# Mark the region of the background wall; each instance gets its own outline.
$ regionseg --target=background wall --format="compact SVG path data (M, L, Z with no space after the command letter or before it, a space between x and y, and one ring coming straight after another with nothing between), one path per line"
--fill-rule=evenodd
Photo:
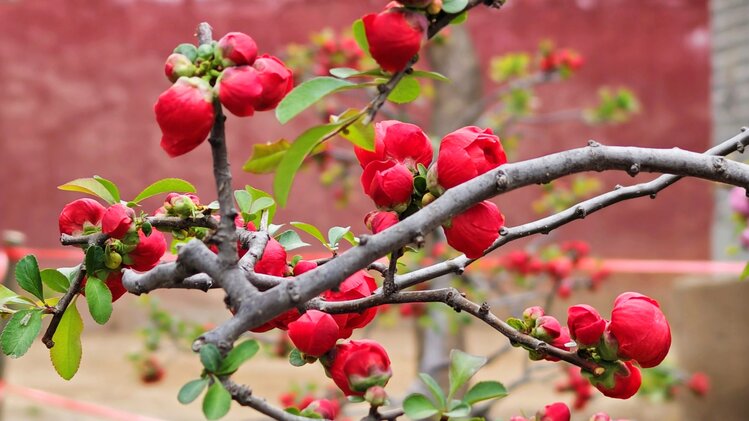
M169 86L162 73L164 59L176 44L190 41L197 21L208 20L218 36L233 29L252 34L263 52L280 53L287 42L305 42L308 33L326 26L347 27L353 20L384 5L385 1L245 0L166 1L130 0L48 2L44 0L0 1L0 24L6 35L0 45L0 146L0 229L19 229L28 233L30 246L53 246L57 244L56 218L63 205L79 196L54 189L72 178L100 175L120 183L125 197L133 197L142 187L159 178L175 176L193 181L206 202L216 195L210 173L210 152L207 143L186 156L170 160L158 145L160 135L151 110L156 97ZM586 57L586 66L565 86L544 88L543 109L552 110L593 103L598 85L628 85L640 96L644 113L625 126L592 128L576 123L566 123L530 131L520 153L527 158L585 144L590 137L607 144L706 149L710 143L708 2L704 0L575 0L511 0L501 12L481 8L471 15L468 23L484 67L492 55L536 47L540 40L551 37L561 46L576 48ZM709 184L687 180L662 193L655 201L643 199L620 204L561 231L561 235L587 239L601 255L633 257L706 258L710 252L708 228L712 210ZM318 187L317 174L310 170L299 175L292 193L296 207L281 211L278 221L305 220L323 227L351 223L357 233L363 230L362 217L373 206L365 197L354 197L351 206L343 210L332 207L332 193ZM295 137L313 116L281 127L269 112L249 119L229 118L229 144L237 187L248 183L268 190L272 179L241 173L240 167L251 151L251 143ZM522 223L534 216L527 209L533 193L523 192L498 199L510 225ZM605 188L634 182L627 175L605 175ZM145 208L158 207L154 200Z

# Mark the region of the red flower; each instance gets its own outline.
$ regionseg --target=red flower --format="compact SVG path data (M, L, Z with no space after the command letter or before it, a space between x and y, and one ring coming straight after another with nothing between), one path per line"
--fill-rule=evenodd
M571 416L570 411L566 404L561 402L557 402L552 404L546 405L543 410L538 411L537 416L538 421L569 421Z
M287 68L283 62L274 56L267 55L263 55L255 61L253 66L257 71L259 81L263 91L253 100L253 106L256 111L265 111L275 108L278 104L293 87L293 75L290 69Z
M384 70L391 72L397 72L405 68L411 58L419 52L421 45L424 40L428 23L426 17L422 14L399 8L390 8L378 14L369 14L362 18L371 55Z
M392 212L372 211L366 215L364 220L366 227L376 234L398 223L399 221L398 213Z
M537 318L535 325L535 327L532 332L532 336L544 341L550 343L560 336L561 332L561 326L558 320L552 316L548 316L544 315Z
M494 203L488 201L484 201L475 205L464 212L454 217L449 225L443 225L448 244L457 250L463 253L470 258L479 258L487 248L492 245L499 235L499 230L504 224L504 217Z
M667 355L671 344L671 338L670 327L656 300L638 293L628 292L619 295L615 301L610 323L608 327L618 343L618 349L617 354L624 359L635 359L641 367L646 368L657 366Z
M437 172L437 183L445 190L465 182L489 171L507 162L507 158L499 138L495 136L490 128L483 130L474 126L470 126L459 129L445 136L441 142L436 164L431 170Z
M587 256L590 252L590 246L586 242L577 240L578 241L569 241L562 243L561 247L562 251L570 254L573 261L577 262L579 260Z
M209 83L197 77L180 77L173 86L160 95L154 107L157 122L162 132L161 147L167 152L170 157L175 157L186 153L194 149L208 137L214 121L213 92Z
M360 341L349 341L336 345L332 359L329 363L328 372L335 383L346 396L362 396L370 386L385 386L392 375L389 358L384 348L375 341L367 340Z
M167 245L164 235L159 230L153 230L149 236L146 236L140 229L138 232L139 240L136 248L123 256L123 266L139 271L146 271L151 269L157 265L159 261L166 251Z
M412 171L416 171L417 163L427 166L432 162L433 151L430 140L420 127L413 124L405 123L395 120L387 120L375 124L375 148L374 152L357 147L354 150L362 168L366 168L368 164L374 161L382 161L391 159L403 164Z
M569 277L572 272L573 266L571 261L566 258L558 257L551 261L547 262L545 270L553 277L558 280L560 280Z
M312 261L301 260L293 267L293 275L298 276L304 273L316 268L318 266L316 262Z
M261 259L256 263L254 268L255 272L275 276L284 276L287 268L286 260L287 256L286 250L283 247L276 239L270 238L266 246Z
M405 210L411 199L411 195L413 190L413 175L407 167L392 160L386 161L375 161L368 164L361 177L361 181L364 191L375 203L379 207L389 209L396 209Z
M340 405L337 400L327 399L320 399L312 402L303 408L303 410L310 410L318 414L327 420L334 420L339 415L340 411Z
M194 75L196 68L189 58L181 54L175 53L169 56L165 64L165 74L171 82L176 82L181 76L190 77Z
M551 345L557 348L564 350L569 351L567 344L571 341L569 329L566 327L561 327L559 336L557 338L550 342ZM545 360L554 362L559 361L559 358L549 355L545 355L544 358Z
M227 67L222 73L217 82L216 89L220 102L233 114L240 117L253 116L255 109L254 107L256 99L263 93L263 88L257 70L251 66Z
M65 205L58 219L60 234L77 235L81 235L87 233L97 226L100 226L100 222L106 210L100 203L92 199L85 198L83 199L78 199Z
M593 346L598 344L606 326L606 322L594 308L585 304L580 305L575 305L568 308L568 317L567 324L569 328L572 339L582 346Z
M253 65L257 56L257 46L253 38L246 34L239 32L230 32L223 36L218 42L217 49L222 59L223 67L247 65Z
M134 225L133 221L135 217L135 213L133 209L119 203L111 206L106 210L102 218L102 232L109 235L112 238L119 239L123 238Z
M377 286L373 278L362 271L358 271L342 282L336 290L330 290L323 293L323 298L328 301L345 301L368 297L373 293ZM340 327L339 338L346 338L350 337L354 329L363 327L373 320L376 314L377 309L373 307L365 310L361 313L349 313L332 315Z
M305 354L317 357L321 356L329 350L334 347L339 335L339 328L335 320L330 314L315 310L309 310L295 321L288 324L288 334L290 339L299 350Z
M687 387L695 394L699 396L706 396L710 389L710 380L708 376L704 373L700 372L695 372L690 378L687 383Z
M627 399L633 396L638 390L641 384L641 375L639 369L629 361L626 361L618 368L613 377L613 387L608 387L602 382L594 383L594 386L606 396L621 399Z
M729 199L729 203L732 210L744 216L745 217L749 217L749 198L747 197L747 193L745 189L738 187L734 187L730 192Z
M107 287L110 291L112 296L112 302L116 301L127 292L122 283L122 274L118 269L117 271L111 272L109 274L104 282ZM88 277L84 277L84 278L81 284L81 294L85 297L85 288L87 281Z

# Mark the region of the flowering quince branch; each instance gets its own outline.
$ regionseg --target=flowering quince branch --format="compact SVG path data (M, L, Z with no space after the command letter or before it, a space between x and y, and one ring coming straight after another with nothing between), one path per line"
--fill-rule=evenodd
M86 273L84 266L79 266L76 276L73 282L70 286L68 290L53 309L53 315L49 325L42 339L42 341L47 348L52 348L54 345L52 338L58 327L65 311L72 301L75 296L80 292L82 283Z
M218 227L216 220L208 216L188 218L153 216L143 218L153 227L173 230L186 229L196 227L215 229ZM93 234L76 236L67 234L61 234L60 241L63 246L78 245L103 244L110 236L100 232Z

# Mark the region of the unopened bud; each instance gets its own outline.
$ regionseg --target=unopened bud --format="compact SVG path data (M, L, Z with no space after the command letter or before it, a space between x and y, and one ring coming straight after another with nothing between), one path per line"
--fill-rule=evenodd
M117 269L120 265L122 262L122 257L119 253L115 252L112 252L105 255L105 266L110 269Z
M198 50L196 46L192 44L188 43L184 43L179 45L174 49L174 53L183 55L187 57L190 61L194 63L197 58L198 54Z
M385 405L387 401L388 396L385 390L382 386L373 386L368 388L364 396L365 401L369 402L371 406L375 407L379 407Z
M426 9L428 14L434 15L438 14L442 9L443 4L442 0L434 0Z
M168 79L172 82L176 82L181 76L190 77L196 73L196 67L188 57L182 54L174 53L169 56L166 61L164 71Z
M437 197L430 192L427 192L422 198L422 206L426 206L428 205L435 200L436 200Z

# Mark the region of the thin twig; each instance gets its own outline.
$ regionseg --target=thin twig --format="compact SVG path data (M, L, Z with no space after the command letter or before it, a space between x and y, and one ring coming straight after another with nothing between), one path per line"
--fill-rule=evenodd
M86 271L83 265L79 265L76 277L66 292L54 308L52 318L45 333L42 338L42 341L48 349L51 349L55 344L52 339L66 310L76 295L80 292L82 283L86 275Z

